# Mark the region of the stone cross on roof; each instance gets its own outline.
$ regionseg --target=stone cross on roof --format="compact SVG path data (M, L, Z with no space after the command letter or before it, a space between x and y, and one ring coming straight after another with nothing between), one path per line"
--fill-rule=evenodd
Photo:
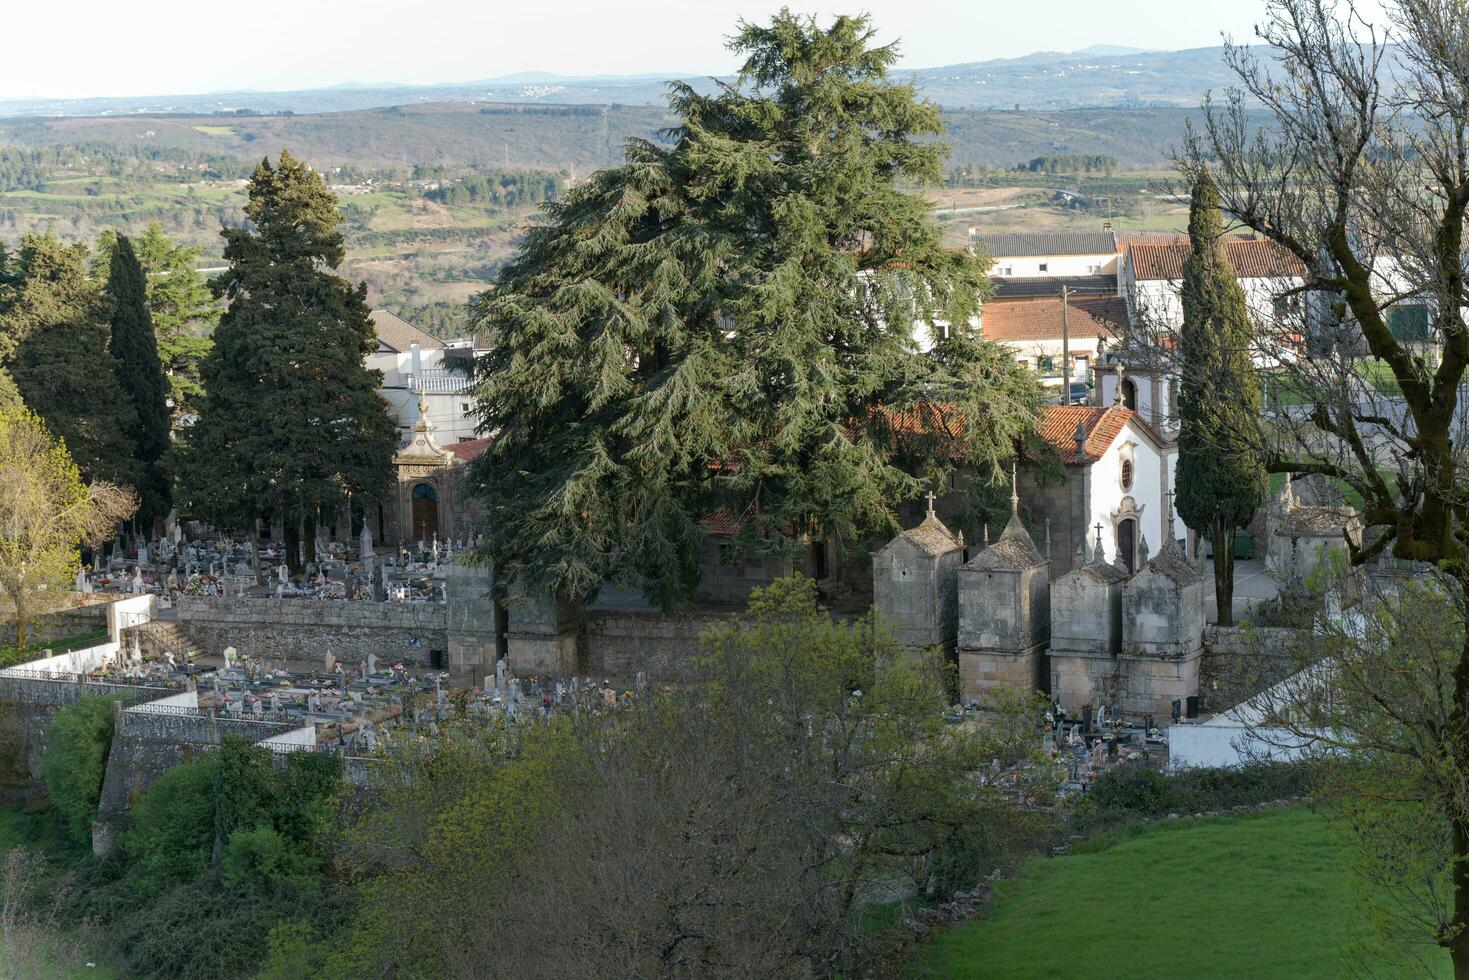
M1105 561L1102 540L1103 523L1099 522L1095 526L1096 534L1094 556L1094 560L1099 563Z
M1125 370L1125 366L1120 360L1117 364L1116 383L1116 389L1114 395L1114 406L1119 408L1124 406L1123 389L1123 382Z
M931 490L926 494L927 504L927 517L935 517L935 510L934 505L935 499L935 495Z
M1018 507L1019 503L1018 490L1018 484L1016 472L1016 463L1012 457L1012 491L1011 496L1012 512L1012 516L1018 516Z

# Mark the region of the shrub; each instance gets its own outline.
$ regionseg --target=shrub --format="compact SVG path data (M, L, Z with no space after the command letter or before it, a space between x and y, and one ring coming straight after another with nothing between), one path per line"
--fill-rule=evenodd
M196 878L208 866L214 835L214 784L216 762L212 757L173 766L142 796L133 812L132 824L123 839L123 848L131 865L128 876L139 895L147 897L170 886Z
M1123 764L1108 768L1093 782L1090 795L1097 822L1103 823L1132 816L1157 817L1173 812L1188 813L1225 810L1237 806L1258 805L1280 799L1301 797L1309 793L1313 771L1310 763L1255 763L1234 767L1194 768L1168 774L1143 764Z
M252 975L262 956L269 930L286 914L298 911L267 899L236 895L203 885L193 884L170 888L132 914L114 922L109 932L124 964L123 976L144 978L169 978L173 980L229 980Z
M1169 777L1157 769L1144 764L1121 764L1106 769L1092 784L1090 795L1100 815L1131 813L1142 815L1156 815L1168 812L1172 804L1172 795Z
M47 732L47 746L41 767L49 798L64 835L76 844L90 841L90 830L100 796L114 728L113 698L84 697L75 704L58 710Z
M297 921L283 921L272 928L267 938L268 956L255 980L295 980L299 978L320 975L327 954L318 933L309 923Z
M311 877L319 865L301 843L284 836L269 826L236 829L230 836L222 854L220 864L221 880L226 887L237 894L268 893L281 885L301 882Z

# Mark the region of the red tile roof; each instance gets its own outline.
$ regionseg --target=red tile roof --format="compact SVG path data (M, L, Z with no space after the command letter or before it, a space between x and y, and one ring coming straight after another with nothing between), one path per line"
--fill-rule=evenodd
M983 336L990 341L1013 342L1058 339L1062 337L1062 303L1059 296L1042 298L1030 298L987 302L981 312L980 324ZM1118 296L1076 296L1067 302L1067 328L1072 337L1118 336L1125 330L1127 322L1127 303Z
M1114 407L1076 406L1047 406L1038 433L1056 448L1063 462L1069 465L1086 465L1100 459L1123 429L1137 414L1132 410ZM1079 453L1075 437L1080 424L1086 436L1083 446L1084 454Z
M1297 258L1275 243L1264 239L1229 238L1225 242L1226 255L1238 278L1303 277L1306 273L1305 267ZM1182 278L1184 263L1189 251L1187 239L1182 237L1159 242L1133 241L1128 244L1129 259L1135 280L1177 280Z
M733 536L743 527L743 522L730 512L723 510L719 510L700 518L699 523L705 532L712 535Z
M486 437L452 443L444 447L460 460L469 461L474 459L484 452L491 442L490 438Z

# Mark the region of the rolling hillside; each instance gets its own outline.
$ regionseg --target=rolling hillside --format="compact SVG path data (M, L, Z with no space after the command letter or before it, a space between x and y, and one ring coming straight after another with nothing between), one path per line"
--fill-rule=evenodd
M275 155L283 146L319 167L349 165L359 167L435 164L453 166L512 166L585 171L616 162L628 137L653 138L673 120L663 109L650 106L569 106L441 103L291 117L140 116L0 119L0 145L39 146L94 143L245 158ZM1113 155L1123 168L1156 166L1166 160L1168 149L1182 139L1184 122L1198 110L1166 108L1047 111L945 111L952 164L1008 167L1033 157L1061 153Z
M1217 46L1161 53L1099 45L1075 53L1039 52L1020 57L894 71L895 77L912 79L930 100L951 108L1059 109L1095 106L1197 106L1206 91L1220 89L1234 82ZM251 91L113 98L58 99L0 99L0 115L28 116L183 113L199 114L246 109L262 112L322 113L450 101L576 104L663 105L667 81L682 76L697 88L710 88L709 79L672 73L588 78L539 72L467 82L430 85L356 84L287 92Z

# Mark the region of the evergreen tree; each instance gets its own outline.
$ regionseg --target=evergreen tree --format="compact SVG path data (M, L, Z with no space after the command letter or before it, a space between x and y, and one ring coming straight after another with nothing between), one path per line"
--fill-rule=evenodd
M54 433L63 438L84 476L135 486L142 472L135 458L136 411L120 382L118 365L109 348L110 332L97 287L86 277L86 245L65 245L49 234L25 236L6 283L0 283L0 354L26 405L43 418Z
M162 371L146 294L145 275L128 237L118 235L110 261L105 294L111 317L110 351L121 367L120 380L134 407L138 421L135 438L141 478L137 488L140 496L138 523L145 533L171 510L171 479L162 459L169 446L171 424L167 399L168 386Z
M200 366L212 345L211 334L222 312L203 275L196 270L200 249L175 244L154 221L132 243L145 277L148 305L153 322L158 354L169 384L174 419L193 412L202 393ZM109 263L118 233L110 228L97 237L93 277L106 282Z
M1234 538L1236 530L1248 524L1263 501L1266 477L1259 451L1260 386L1250 357L1252 334L1245 295L1224 252L1224 233L1217 189L1205 167L1194 185L1189 224L1190 253L1184 267L1181 383L1179 395L1179 455L1176 478L1178 512L1188 526L1208 536L1213 546L1218 623L1232 625Z
M666 145L630 140L624 165L597 173L547 208L548 222L529 231L516 258L475 306L478 329L494 338L479 368L480 426L496 440L475 464L474 486L489 510L487 558L542 586L585 597L609 580L636 584L667 609L691 601L703 551L700 518L721 510L742 524L729 554L791 554L802 534L852 541L894 529L897 504L920 494L923 477L967 464L993 476L1035 421L1038 399L1012 358L979 339L970 325L987 283L984 259L944 248L926 199L897 185L940 180L945 147L929 138L941 131L939 110L887 76L897 51L874 45L867 17L838 17L828 28L784 10L767 26L742 24L730 46L747 58L738 79L707 96L676 83L669 101L679 120ZM951 434L900 461L903 439L914 431ZM926 352L913 342L915 323L937 339Z
M276 166L263 159L251 178L245 212L250 227L225 229L227 269L212 285L229 303L201 369L205 387L197 423L189 429L180 471L181 495L191 512L222 526L253 528L254 518L280 518L285 525L288 560L299 571L296 547L303 524L309 550L318 513L341 503L347 494L374 495L385 490L397 432L376 391L382 376L365 368L363 360L377 345L363 286L354 287L331 272L345 257L339 226L343 218L320 176L283 150Z

